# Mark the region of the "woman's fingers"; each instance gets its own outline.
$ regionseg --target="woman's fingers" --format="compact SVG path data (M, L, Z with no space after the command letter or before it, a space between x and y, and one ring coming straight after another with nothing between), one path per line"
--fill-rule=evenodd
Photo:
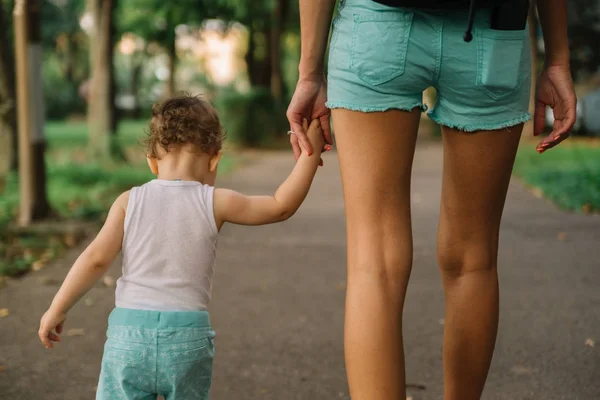
M545 124L545 120L546 104L541 101L537 100L535 101L534 122L534 136L539 136L543 132Z
M295 160L296 158L297 161L301 154L301 151L298 139L296 135L297 134L290 134L290 140Z
M325 143L323 150L326 151L332 150L331 149L332 144L333 146L333 142L330 121L330 114L326 114L328 115L324 115L319 118L322 131L323 131L323 135Z

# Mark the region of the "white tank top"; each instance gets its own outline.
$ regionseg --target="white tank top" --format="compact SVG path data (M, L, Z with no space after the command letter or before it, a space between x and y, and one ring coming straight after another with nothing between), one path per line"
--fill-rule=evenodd
M124 234L122 248L122 277L117 281L116 294L116 306L124 308L163 311L177 311L206 310L210 301L218 233L214 217L213 204L213 187L196 182L182 181L154 180L131 190L124 225Z

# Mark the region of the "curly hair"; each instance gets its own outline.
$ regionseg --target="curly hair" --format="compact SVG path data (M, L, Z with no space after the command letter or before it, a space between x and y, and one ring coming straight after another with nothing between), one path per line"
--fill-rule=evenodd
M225 134L216 111L210 103L202 97L186 94L166 100L162 103L153 105L149 129L146 133L147 137L144 141L147 156L158 159L158 145L167 152L171 147L192 144L197 151L213 155L221 150Z

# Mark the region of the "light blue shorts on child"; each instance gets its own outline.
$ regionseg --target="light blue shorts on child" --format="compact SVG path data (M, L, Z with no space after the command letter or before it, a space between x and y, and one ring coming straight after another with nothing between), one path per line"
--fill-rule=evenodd
M212 376L212 367L214 355L214 332L211 328L208 313L204 311L164 312L115 308L110 316L96 400L155 400L158 395L163 395L166 400L203 400L208 399Z

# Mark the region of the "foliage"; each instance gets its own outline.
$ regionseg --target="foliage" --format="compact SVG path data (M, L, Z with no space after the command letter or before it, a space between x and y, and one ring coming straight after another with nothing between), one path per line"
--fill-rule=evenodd
M520 176L527 184L539 189L542 194L564 209L587 212L600 212L600 142L596 140L571 140L541 155L537 154L534 149L534 145L530 144L520 149L515 164L515 173Z
M571 53L571 66L575 79L582 78L598 72L600 65L600 52L598 52L598 41L597 39L600 34L600 5L597 0L578 0L568 2L569 28L569 46Z
M43 81L44 103L46 114L46 118L52 120L60 120L76 114L83 115L86 111L86 104L83 98L78 95L78 82L70 82L65 79L60 60L53 53L47 53L45 59L43 66L42 75Z
M239 145L252 147L266 145L275 140L278 133L285 129L285 112L274 100L268 89L256 89L246 93L238 93L232 90L225 90L218 94L215 101L215 106L219 112L220 117L228 136L228 141Z

